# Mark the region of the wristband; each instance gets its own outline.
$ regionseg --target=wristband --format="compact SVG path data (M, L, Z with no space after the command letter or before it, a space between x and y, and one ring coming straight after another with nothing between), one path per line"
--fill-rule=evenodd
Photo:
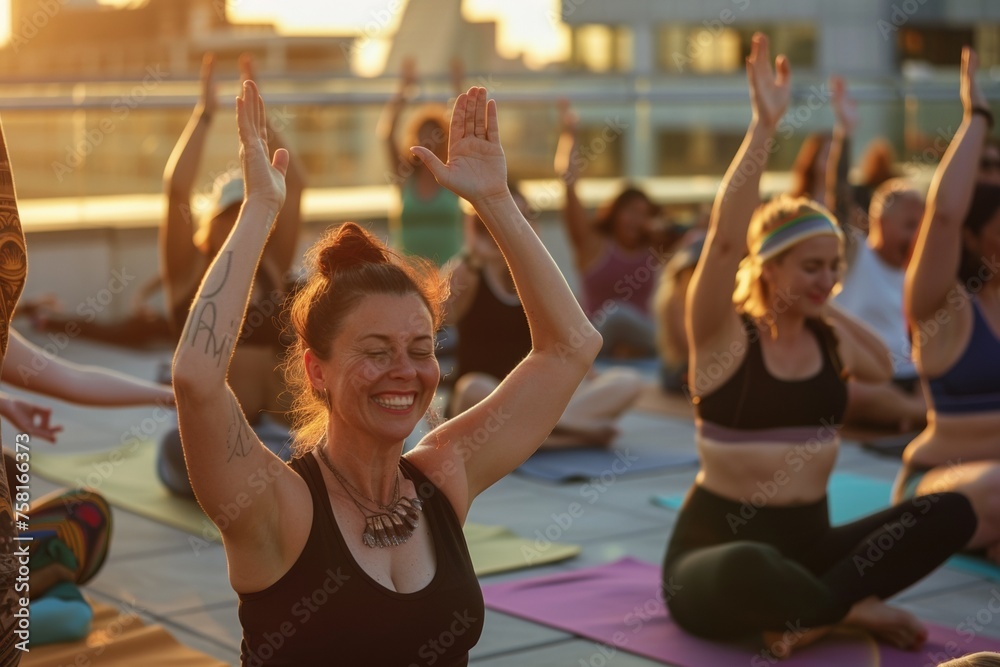
M980 115L985 118L989 128L992 129L994 125L994 117L990 109L984 106L974 106L971 110L971 115Z

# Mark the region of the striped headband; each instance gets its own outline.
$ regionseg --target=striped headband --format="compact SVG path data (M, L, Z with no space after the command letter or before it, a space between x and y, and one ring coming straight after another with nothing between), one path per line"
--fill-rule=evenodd
M805 239L821 235L833 235L842 241L843 234L838 225L825 215L814 213L809 213L786 222L769 233L758 246L755 254L760 261L765 261L777 255Z

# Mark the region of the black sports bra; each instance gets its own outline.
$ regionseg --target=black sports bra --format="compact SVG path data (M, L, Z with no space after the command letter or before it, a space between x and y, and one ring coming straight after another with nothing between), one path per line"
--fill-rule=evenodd
M842 376L842 365L836 350L836 338L829 326L820 320L807 319L806 324L819 341L823 360L822 368L818 374L801 380L781 380L768 373L764 362L759 332L749 315L743 315L743 324L747 335L748 347L741 366L731 378L710 394L693 399L697 415L703 422L728 429L752 431L806 427L813 428L842 424L847 404L847 385Z

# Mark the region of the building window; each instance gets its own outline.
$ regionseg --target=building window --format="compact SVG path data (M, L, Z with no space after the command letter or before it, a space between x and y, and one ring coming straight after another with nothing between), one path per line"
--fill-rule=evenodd
M960 67L962 47L974 43L974 29L964 27L911 26L898 31L898 49L901 65L910 62L917 62L934 67ZM992 64L981 62L981 65Z
M632 38L631 31L625 27L596 24L586 24L572 27L572 52L570 58L570 65L576 68L599 73L630 70L632 66Z
M743 71L745 59L749 54L753 34L758 31L767 34L770 40L772 53L784 53L799 68L809 69L816 65L816 32L814 26L802 24L764 25L735 24L727 27L701 24L668 24L661 26L658 36L658 57L660 69L666 72L680 74L732 74Z

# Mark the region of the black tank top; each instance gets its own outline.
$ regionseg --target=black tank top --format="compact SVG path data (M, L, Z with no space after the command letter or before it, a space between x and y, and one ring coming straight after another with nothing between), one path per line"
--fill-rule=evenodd
M800 380L781 380L769 374L764 363L759 331L748 316L744 315L743 322L748 341L748 347L740 367L732 377L710 394L694 399L697 415L704 421L732 429L755 430L803 426L812 427L827 423L842 424L847 403L847 388L845 380L841 376L842 366L836 350L836 338L829 326L820 320L806 319L806 325L819 340L823 361L819 374ZM717 359L716 363L723 363L725 359Z
M468 665L468 651L477 643L483 629L484 603L461 527L448 499L412 463L402 458L402 473L412 480L424 503L423 520L427 521L436 556L436 572L431 582L422 590L405 594L392 591L375 582L354 560L336 522L319 465L312 454L291 460L289 466L304 479L310 490L314 514L309 536L298 559L284 576L264 591L240 595L239 616L243 630L241 664L245 667L307 666L408 667L413 664L455 667Z
M468 372L482 372L503 380L531 350L530 330L521 302L511 305L503 302L495 295L485 277L484 272L480 269L478 286L475 297L466 314L458 324L458 346L457 350L458 372L456 378Z

